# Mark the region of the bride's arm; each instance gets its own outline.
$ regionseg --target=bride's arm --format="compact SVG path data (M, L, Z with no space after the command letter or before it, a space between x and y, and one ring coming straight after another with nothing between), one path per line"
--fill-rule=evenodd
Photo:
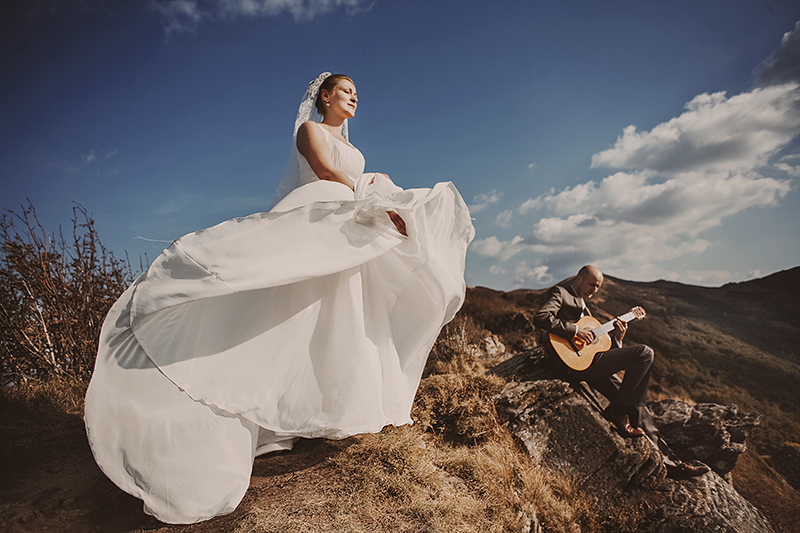
M353 180L348 176L334 167L330 159L330 152L325 135L318 124L312 121L307 121L298 128L297 143L298 151L304 156L319 179L340 182L354 190L355 186ZM387 213L397 229L402 235L407 236L407 229L404 221L395 211L388 211ZM391 182L388 175L383 175Z
M330 151L325 135L320 126L312 121L308 121L301 125L297 134L297 149L306 159L314 172L320 180L325 180L339 182L347 186L351 189L354 189L354 184L352 179L344 173L334 167L330 157Z

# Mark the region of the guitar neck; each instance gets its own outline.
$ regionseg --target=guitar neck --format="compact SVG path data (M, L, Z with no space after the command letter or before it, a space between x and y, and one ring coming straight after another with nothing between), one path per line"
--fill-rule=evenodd
M596 328L592 330L592 332L596 338L608 333L614 329L614 324L615 320L619 319L623 322L629 322L634 319L637 318L633 311L627 313L609 321Z

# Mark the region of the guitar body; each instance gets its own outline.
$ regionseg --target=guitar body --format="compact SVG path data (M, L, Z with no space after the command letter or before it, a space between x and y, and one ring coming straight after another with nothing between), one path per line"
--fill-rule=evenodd
M587 369L592 363L596 354L610 349L612 345L611 337L606 333L597 337L593 343L586 345L579 339L566 340L552 333L549 333L549 340L551 345L561 360L570 368L577 371L581 371ZM576 324L579 328L584 327L595 329L601 326L601 323L595 318L591 316L583 316Z

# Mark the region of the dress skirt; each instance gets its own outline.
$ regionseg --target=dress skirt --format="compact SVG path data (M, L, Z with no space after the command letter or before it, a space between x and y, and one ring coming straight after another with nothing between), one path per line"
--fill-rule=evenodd
M354 192L341 184L319 181L296 189L269 212L231 220L177 239L116 302L103 325L95 371L86 398L85 418L89 440L98 465L120 488L144 501L145 511L168 523L192 523L234 510L248 488L254 455L290 447L295 438L340 438L411 422L410 410L428 354L442 327L451 320L464 301L464 256L474 233L467 206L452 183L440 183L431 189L402 190L366 173ZM386 212L393 209L405 220L408 236L400 235Z

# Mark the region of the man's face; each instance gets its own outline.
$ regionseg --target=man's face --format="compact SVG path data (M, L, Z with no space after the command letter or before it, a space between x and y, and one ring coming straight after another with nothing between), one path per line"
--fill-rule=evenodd
M603 282L603 278L602 275L597 276L593 274L590 273L577 276L574 285L574 287L578 296L584 299L588 299L595 295L600 288Z

